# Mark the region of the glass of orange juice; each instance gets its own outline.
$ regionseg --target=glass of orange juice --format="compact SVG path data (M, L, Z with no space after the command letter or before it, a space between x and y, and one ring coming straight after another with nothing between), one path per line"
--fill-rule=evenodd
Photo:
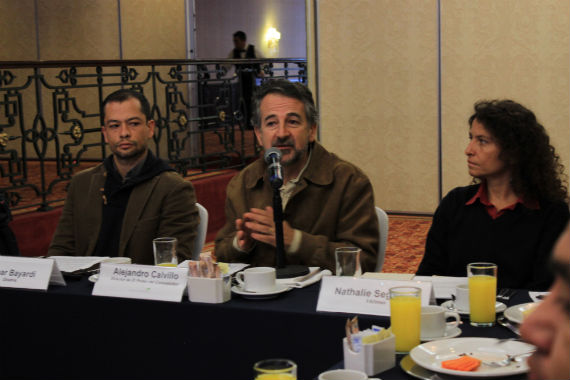
M497 265L492 263L477 262L468 264L467 268L469 291L470 324L474 326L481 326L486 327L495 325L496 312L495 308L496 298L497 276Z
M177 239L173 237L161 237L153 239L153 244L155 265L161 266L176 267L178 263L176 252Z
M288 359L265 359L254 364L255 380L297 380L297 365L292 361Z
M416 287L395 287L389 289L390 297L390 314L391 328L392 332L395 336L395 351L402 353L408 352L414 347L420 344L421 312L421 289Z

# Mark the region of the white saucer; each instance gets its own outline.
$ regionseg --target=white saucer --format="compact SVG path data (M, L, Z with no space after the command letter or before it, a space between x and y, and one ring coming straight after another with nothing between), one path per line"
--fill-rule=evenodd
M277 297L278 295L291 289L289 286L282 284L277 283L273 291L263 292L256 292L246 291L239 286L233 286L230 290L234 293L240 295L245 298L252 299L267 299Z
M451 300L444 302L441 305L444 309L457 312L458 313L462 315L469 315L469 310L457 309L454 304L455 303ZM499 313L505 311L507 307L504 303L500 302L497 301L495 305L496 313Z
M88 280L91 282L96 283L98 279L99 275L97 272L96 274L94 274L90 276L89 276Z
M432 337L428 338L424 337L420 337L420 341L424 342L452 338L454 338L460 335L461 335L462 332L460 328L456 326L452 326L447 328L443 336L437 337Z

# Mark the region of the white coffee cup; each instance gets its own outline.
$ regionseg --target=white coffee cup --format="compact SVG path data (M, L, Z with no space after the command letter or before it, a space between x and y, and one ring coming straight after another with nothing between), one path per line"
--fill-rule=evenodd
M259 292L257 293L274 291L276 287L276 273L275 268L267 267L254 267L243 270L245 271L237 273L236 278L237 281L244 290L250 292Z
M448 312L440 306L429 305L429 306L421 306L421 338L436 338L443 337L447 329L450 329L458 326L460 322L460 315L455 312ZM452 322L446 322L446 318L453 318L456 320Z
M461 311L468 312L469 310L469 288L468 284L461 284L456 286L456 291L454 304L456 309Z
M347 369L338 369L336 370L332 370L321 373L318 377L318 380L367 380L368 378L367 374L363 372L355 370Z

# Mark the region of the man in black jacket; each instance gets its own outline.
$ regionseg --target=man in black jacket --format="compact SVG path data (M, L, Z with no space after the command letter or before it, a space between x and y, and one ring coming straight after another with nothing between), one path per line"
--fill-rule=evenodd
M245 122L246 129L253 129L251 122L251 100L255 86L255 80L256 76L263 76L259 64L249 65L243 65L236 65L236 73L239 77L240 87L241 91L240 95L243 100L243 105L241 105ZM228 54L228 58L235 59L250 59L263 58L263 57L253 44L247 44L247 35L242 31L238 31L233 34L234 49Z
M14 234L9 226L9 222L13 219L12 218L11 212L4 192L0 192L0 255L4 255L19 256L19 251L16 239Z

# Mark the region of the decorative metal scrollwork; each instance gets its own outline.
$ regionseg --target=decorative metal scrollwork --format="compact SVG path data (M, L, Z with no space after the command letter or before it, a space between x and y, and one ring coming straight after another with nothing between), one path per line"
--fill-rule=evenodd
M10 85L13 81L15 78L15 77L11 72L6 70L7 71L0 71L0 87L3 83L6 86Z
M174 79L178 81L182 81L183 80L182 71L182 67L181 65L177 65L177 66L171 68L169 72L169 77L170 75L171 79Z
M240 108L244 101L239 75L227 76L228 68L236 68L235 60L140 61L106 61L62 62L56 67L53 63L29 62L17 71L18 77L9 70L13 67L0 62L0 189L9 195L14 210L34 206L47 210L52 203L63 201L53 196L56 185L66 182L87 163L103 160L109 152L101 133L101 104L106 95L120 88L128 88L144 93L151 106L150 114L155 123L154 136L149 146L157 156L170 161L171 165L184 174L230 167L242 167L257 154L258 147L252 132L246 130L243 112ZM306 60L294 59L271 59L262 63L258 60L238 66L264 68L265 80L271 77L306 82ZM22 195L22 189L28 189L37 199L30 201L30 195ZM9 143L19 139L18 145Z
M135 81L138 76L138 72L133 68L128 68L125 66L121 66L121 80L123 83L127 83L130 81Z
M4 149L7 145L9 140L9 135L7 133L3 132L1 133L0 134L0 147L1 145Z
M79 140L83 136L83 132L80 126L78 125L74 125L72 128L71 132L74 139Z

